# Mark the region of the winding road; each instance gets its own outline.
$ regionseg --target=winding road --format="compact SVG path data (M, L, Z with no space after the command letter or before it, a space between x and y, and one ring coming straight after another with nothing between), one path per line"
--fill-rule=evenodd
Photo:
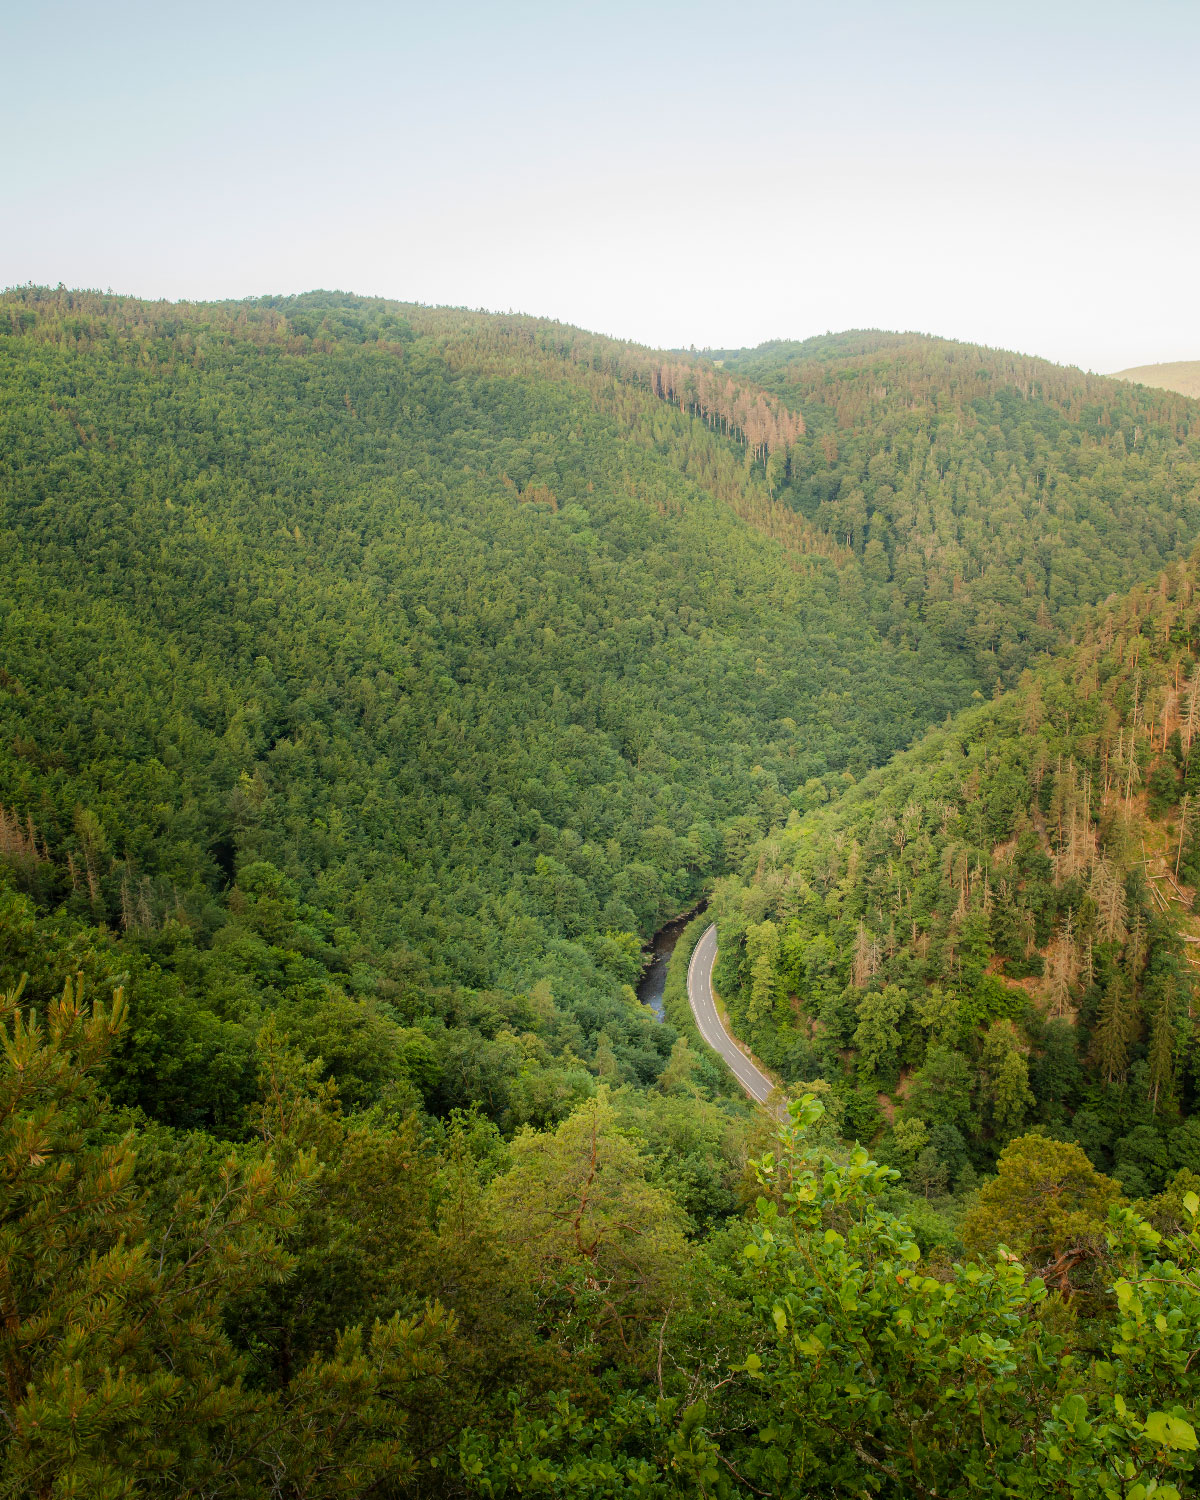
M724 1025L718 1012L712 986L712 973L717 953L717 930L715 924L708 926L695 947L689 965L687 980L689 1002L699 1030L704 1040L720 1055L745 1091L756 1102L765 1105L775 1087L771 1080L746 1056Z

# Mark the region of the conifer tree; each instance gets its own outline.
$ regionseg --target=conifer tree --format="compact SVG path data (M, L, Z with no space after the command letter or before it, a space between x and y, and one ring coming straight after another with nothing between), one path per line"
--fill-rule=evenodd
M6 996L0 1032L4 1053L0 1076L0 1278L5 1314L0 1343L5 1379L0 1450L5 1493L123 1495L132 1472L148 1493L183 1493L195 1484L231 1484L248 1458L253 1412L239 1386L240 1369L221 1327L221 1309L229 1298L288 1267L277 1235L288 1219L293 1190L266 1159L226 1162L216 1196L185 1191L158 1246L152 1246L134 1180L135 1156L130 1137L96 1144L108 1108L97 1086L97 1072L125 1020L126 1008L119 990L110 1007L85 1005L78 977L48 1009L44 1022L19 1008L20 990ZM216 1443L217 1429L240 1434L232 1443Z
M1123 985L1119 975L1114 974L1104 992L1101 1002L1093 1035L1093 1057L1105 1084L1109 1086L1124 1079L1128 1065L1130 1036L1129 1031L1129 1018L1123 996Z
M405 1433L412 1390L442 1371L441 1345L454 1324L436 1304L415 1316L344 1329L327 1355L311 1358L279 1389L268 1394L245 1383L246 1361L230 1346L225 1318L250 1293L289 1274L293 1262L282 1241L295 1221L295 1200L314 1167L312 1153L290 1147L286 1174L260 1145L232 1151L202 1181L189 1181L185 1162L177 1165L182 1189L154 1221L136 1184L136 1144L130 1133L115 1138L97 1076L127 1016L120 990L109 1007L84 1004L78 977L47 1008L44 1020L19 1008L20 989L2 998L0 1078L0 1352L5 1380L0 1395L0 1497L141 1496L170 1500L183 1495L242 1496L252 1500L287 1494L345 1500L409 1475L415 1463ZM301 1118L314 1115L301 1093L276 1089L260 1109L264 1132L282 1149Z
M1127 902L1124 884L1109 860L1102 856L1095 860L1089 888L1089 893L1096 905L1104 938L1110 942L1123 942L1126 936Z
M1028 1061L1020 1049L1015 1029L1011 1021L998 1020L993 1022L985 1038L981 1062L985 1092L989 1100L993 1125L998 1135L1007 1138L1018 1131L1036 1102L1029 1085Z
M1173 1014L1174 988L1173 981L1168 981L1152 1017L1148 1055L1148 1095L1153 1111L1157 1113L1161 1103L1171 1096L1174 1080L1175 1031Z
M872 976L877 972L879 962L878 943L868 932L864 921L859 921L855 943L852 972L855 988L864 989Z

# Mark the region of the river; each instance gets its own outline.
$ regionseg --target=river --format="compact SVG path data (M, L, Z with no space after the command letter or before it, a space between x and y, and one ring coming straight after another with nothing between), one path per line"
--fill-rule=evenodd
M637 986L637 994L640 1001L649 1007L660 1022L664 1019L663 998L670 959L679 937L690 921L703 910L705 902L698 907L667 924L655 934L651 944L647 965Z

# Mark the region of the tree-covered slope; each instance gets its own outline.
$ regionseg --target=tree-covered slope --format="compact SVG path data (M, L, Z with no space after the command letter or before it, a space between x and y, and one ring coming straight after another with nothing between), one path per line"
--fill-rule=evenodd
M1200 407L1186 398L1006 352L921 335L856 331L716 355L725 371L756 382L804 418L807 433L778 477L775 492L808 521L862 559L866 605L878 627L896 638L926 635L972 653L981 671L1008 684L1039 649L1063 645L1062 617L1143 575L1142 568L1185 554L1200 521Z
M652 1080L673 1042L628 1001L642 940L771 827L870 768L1063 629L1079 605L1168 556L1197 530L1189 408L1039 364L1037 390L1020 361L958 346L849 334L816 349L834 394L770 352L731 371L542 322L325 294L196 307L23 288L0 307L2 649L0 783L21 896L8 972L55 984L65 953L91 953L97 974L135 969L129 1094L165 1118L236 1118L250 1084L250 1038L265 1012L280 1007L366 1096L432 1049L420 1089L439 1108L488 1096L497 1119L555 1118L578 1093L581 1065L613 1048L624 1077ZM948 555L919 527L831 529L818 469L831 461L831 435L884 486L987 543L1014 649L947 622L976 607L969 547ZM1066 550L1050 533L1100 485L1110 542ZM1070 588L998 560L1031 546L1080 560ZM1004 465L1009 487L1057 497L1032 543L1028 504L998 507L992 479ZM899 359L899 387L864 402L861 360ZM924 581L910 599L896 572L897 549L919 550ZM1131 411L1142 423L1117 452Z
M834 805L797 818L752 854L745 877L720 891L723 982L730 1010L755 1046L793 1078L828 1077L846 1099L854 1130L904 1167L913 1186L935 1194L987 1171L1005 1142L1031 1124L1084 1147L1097 1167L1115 1172L1131 1194L1157 1193L1178 1169L1200 1170L1200 1132L1193 1117L1200 1079L1192 1018L1199 932L1193 912L1200 868L1196 813L1200 784L1200 560L1169 567L1157 583L1088 616L1069 655L1023 677L1017 690L957 718L855 786Z
M1094 1162L1114 1167L1128 1193L1156 1187L1194 1152L1187 902L1200 867L1190 816L1196 778L1195 566L1090 616L1078 604L1153 567L1191 524L1187 422L1154 438L1160 499L1144 556L1114 548L1068 596L1044 592L1047 641L1076 629L1076 651L991 704L988 641L953 638L855 548L794 506L823 421L747 376L541 322L330 295L189 308L27 288L0 300L0 1154L5 1316L0 1322L0 1494L316 1500L732 1496L1154 1496L1179 1500L1195 1471L1200 1393L1200 1180L1174 1178L1143 1220ZM721 1091L721 1073L633 999L641 937L733 869L717 889L726 1000L761 1049L812 1088L779 1132ZM1146 490L1113 448L1109 514L1136 532ZM976 1197L929 1206L919 1197L993 1168ZM876 1140L907 1181L842 1142L855 1132ZM1063 451L1104 446L1067 411ZM973 469L957 469L949 507L970 509ZM1004 421L976 413L985 445L1007 443ZM681 998L687 954L677 949L667 994ZM1001 529L1019 551L1025 522L1014 512ZM949 724L891 761L916 730Z
M833 562L806 549L804 529L772 502L736 434L722 435L620 372L600 371L485 318L323 296L278 303L189 308L30 290L8 295L0 319L3 655L0 799L39 856L23 887L58 934L92 930L117 971L138 954L156 970L129 988L142 1033L140 1101L156 1111L210 1119L249 1085L249 1038L265 1006L320 1011L336 996L434 1032L449 1104L477 1098L484 1061L460 1059L443 1032L455 986L503 995L495 1021L464 1020L461 1031L544 1030L554 1057L590 1059L605 1032L631 1078L653 1079L672 1043L627 1000L643 936L693 899L729 855L785 816L798 786L876 762L973 691L970 665L935 647L919 652L880 640L858 613ZM512 1081L540 1064L510 1046L487 1088L501 1117ZM7 971L58 978L33 939L7 945ZM540 1019L519 996L550 980Z

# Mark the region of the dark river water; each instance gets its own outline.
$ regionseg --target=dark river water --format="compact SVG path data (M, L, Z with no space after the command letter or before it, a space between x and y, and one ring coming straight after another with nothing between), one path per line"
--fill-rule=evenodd
M699 911L704 910L702 906L670 922L655 934L648 957L648 963L637 986L637 994L640 1001L651 1009L658 1020L663 1021L663 996L671 954L682 931Z

